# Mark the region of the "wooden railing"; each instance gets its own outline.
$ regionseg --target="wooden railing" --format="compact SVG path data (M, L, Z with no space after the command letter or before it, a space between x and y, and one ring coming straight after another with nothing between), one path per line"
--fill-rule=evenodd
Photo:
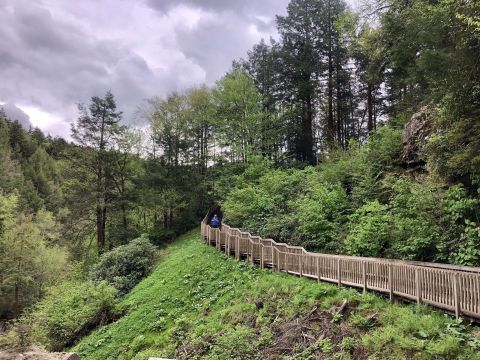
M454 313L456 317L464 316L480 320L480 268L458 266L445 264L395 260L322 254L309 252L302 247L288 245L284 243L278 243L271 239L263 239L224 224L221 230L212 228L203 221L201 227L202 239L209 244L215 244L218 250L222 251L239 259L246 259L253 263L258 263L261 268L268 267L274 270L334 283L387 294L392 301L396 297L416 302L430 305Z

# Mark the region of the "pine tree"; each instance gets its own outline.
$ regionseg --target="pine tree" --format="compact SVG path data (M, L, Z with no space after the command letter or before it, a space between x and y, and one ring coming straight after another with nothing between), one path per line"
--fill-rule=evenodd
M121 119L122 113L117 111L116 103L113 94L108 91L103 99L94 95L88 108L81 104L79 107L80 116L71 128L72 138L81 146L85 148L85 153L89 155L78 164L95 176L96 214L97 243L99 251L103 250L105 246L105 229L107 217L107 206L109 186L111 186L109 175L109 152L113 147L117 136L121 130L119 123Z

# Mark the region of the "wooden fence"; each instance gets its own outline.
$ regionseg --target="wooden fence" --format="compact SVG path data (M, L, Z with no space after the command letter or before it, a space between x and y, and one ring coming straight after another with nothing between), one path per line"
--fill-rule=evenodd
M271 239L263 239L224 224L221 230L212 228L203 221L201 227L202 238L206 243L215 245L218 250L234 256L238 259L246 259L250 262L259 264L261 268L268 267L274 270L334 283L387 294L392 301L395 297L426 304L454 313L456 317L464 316L480 320L480 268L433 263L322 254L309 252L302 247L290 246L284 243L278 243Z

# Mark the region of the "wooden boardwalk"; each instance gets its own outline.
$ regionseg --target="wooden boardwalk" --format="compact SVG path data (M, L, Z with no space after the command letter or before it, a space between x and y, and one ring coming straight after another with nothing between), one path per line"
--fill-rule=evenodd
M257 263L261 268L268 267L274 270L334 283L387 294L392 301L395 297L426 304L454 313L456 317L465 316L480 321L480 268L459 266L444 264L333 255L308 252L303 247L291 246L284 243L278 243L271 239L265 239L226 225L222 225L222 230L215 229L202 222L201 227L202 238L207 244L215 245L218 250L235 257L239 260L244 259L252 263Z

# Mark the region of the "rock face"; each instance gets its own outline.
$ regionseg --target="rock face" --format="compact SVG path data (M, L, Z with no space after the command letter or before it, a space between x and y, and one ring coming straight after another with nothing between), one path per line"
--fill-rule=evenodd
M425 166L425 160L422 156L422 151L427 142L432 130L432 123L431 114L428 107L424 106L418 112L413 115L406 125L403 131L402 138L403 148L400 159L400 164L407 168L419 168Z

